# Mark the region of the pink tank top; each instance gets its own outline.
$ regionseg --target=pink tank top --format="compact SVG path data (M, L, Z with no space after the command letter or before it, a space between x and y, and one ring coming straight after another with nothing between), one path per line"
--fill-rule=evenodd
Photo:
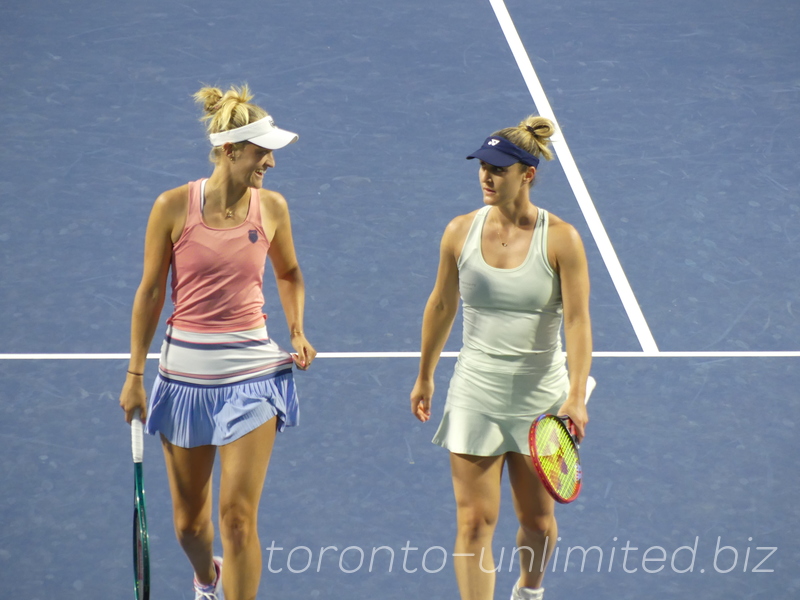
M252 187L247 217L240 225L227 229L214 229L203 223L202 214L204 179L189 183L189 204L185 226L180 238L173 246L172 261L172 297L174 312L167 322L179 329L194 332L227 332L248 330L263 326L266 317L263 313L264 299L262 289L265 264L270 245L263 230L259 191Z

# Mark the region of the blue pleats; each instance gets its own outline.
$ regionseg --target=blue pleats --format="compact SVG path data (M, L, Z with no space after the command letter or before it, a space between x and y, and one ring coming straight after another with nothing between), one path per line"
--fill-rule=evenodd
M157 376L153 387L145 430L151 434L162 433L172 445L187 448L205 445L223 445L232 442L277 416L278 420L278 431L297 425L299 418L299 406L292 371L289 369L270 376L233 384L217 386L205 386L182 383Z

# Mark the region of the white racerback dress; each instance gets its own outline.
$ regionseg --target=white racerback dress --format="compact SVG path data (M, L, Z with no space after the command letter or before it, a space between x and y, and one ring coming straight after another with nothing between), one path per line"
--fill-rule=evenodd
M520 266L510 269L495 268L485 262L481 248L483 227L491 206L485 206L477 212L469 231L457 264L463 312L463 343L448 392L443 418L432 442L456 453L483 456L497 456L511 451L529 455L528 440L529 428L537 415L557 410L567 397L569 384L561 340L563 314L560 281L547 259L548 212L540 208L526 259Z

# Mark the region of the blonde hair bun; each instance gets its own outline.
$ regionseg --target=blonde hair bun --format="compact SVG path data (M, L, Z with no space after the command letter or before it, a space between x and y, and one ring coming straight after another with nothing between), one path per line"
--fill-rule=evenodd
M555 126L551 120L537 115L529 115L516 126L503 129L493 134L504 138L535 156L551 160L553 156L549 146L551 141L550 139L556 132Z
M248 85L245 83L240 86L232 86L225 92L214 86L205 86L192 95L194 100L203 107L204 115L199 119L206 124L207 134L218 133L244 126L269 116L266 110L250 102L254 98ZM221 151L219 148L213 148L209 157L212 163L217 160Z
M198 104L202 104L205 114L201 117L201 121L207 121L207 133L216 133L244 126L268 115L265 110L249 102L254 97L246 83L239 87L233 86L223 93L219 88L207 86L202 88L192 96Z

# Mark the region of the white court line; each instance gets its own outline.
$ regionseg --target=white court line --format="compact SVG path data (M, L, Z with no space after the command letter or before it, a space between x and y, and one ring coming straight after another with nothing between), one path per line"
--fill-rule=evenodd
M553 146L616 288L642 349L636 352L593 352L592 356L597 358L800 358L800 351L690 351L660 352L613 247L566 142L545 93L503 0L489 0L540 115L547 117L556 125L558 133L553 140ZM0 360L123 360L131 358L128 353L106 354L45 354L10 354L0 354ZM316 358L327 359L394 358L420 358L420 352L319 352ZM440 355L445 358L458 357L458 352L444 352ZM149 360L159 359L159 354L154 353L146 355Z
M591 354L596 358L793 358L800 357L800 351L673 351L661 352L598 351ZM38 353L16 354L0 354L0 361L7 360L126 360L131 357L128 353ZM321 352L316 355L318 359L398 358L420 358L420 351L414 352ZM459 352L443 352L440 357L447 358L454 358L458 356ZM147 359L154 360L159 359L159 353L152 353L147 355Z
M503 0L489 0L540 115L548 118L556 125L557 134L551 141L574 194L628 316L640 344L645 353L658 353L657 345L600 218L599 214L593 203L540 82Z

